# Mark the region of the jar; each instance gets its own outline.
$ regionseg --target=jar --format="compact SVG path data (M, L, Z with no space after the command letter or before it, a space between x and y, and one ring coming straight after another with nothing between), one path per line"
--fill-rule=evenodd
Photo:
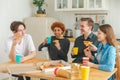
M81 80L80 69L80 64L76 63L72 63L71 66L71 80Z

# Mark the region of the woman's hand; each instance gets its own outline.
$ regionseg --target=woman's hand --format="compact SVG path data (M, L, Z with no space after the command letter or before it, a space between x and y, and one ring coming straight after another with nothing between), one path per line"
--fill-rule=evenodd
M54 41L55 45L59 51L61 49L60 45L59 40L54 40L53 43Z
M95 45L91 44L90 43L89 48L91 51L97 51L97 47Z
M28 54L30 55L24 56L22 56L21 61L22 62L23 62L30 59L34 58L36 55L36 51L32 51Z
M90 47L88 48L92 51L97 51L97 47L91 43L94 43L90 41L85 41L83 42L86 47Z
M98 64L95 64L91 62L86 62L88 63L84 63L83 65L91 67L98 69Z
M83 63L83 65L91 67L93 67L94 63L90 62L85 62L87 63Z
M45 38L42 44L45 45L47 42L47 38Z
M91 51L89 47L88 47L84 49L85 56L86 56L92 59L93 61L94 58L91 53Z
M26 60L24 56L22 56L21 61L22 62L24 62Z
M89 57L90 59L91 53L90 48L88 47L84 49L85 56Z
M15 33L13 37L13 46L16 46L16 44L20 44L21 40L23 37L21 34L17 33Z

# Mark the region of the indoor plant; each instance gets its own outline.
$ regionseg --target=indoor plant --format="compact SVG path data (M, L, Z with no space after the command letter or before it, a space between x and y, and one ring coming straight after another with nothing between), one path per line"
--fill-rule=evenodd
M43 4L46 4L44 0L33 0L33 4L38 7L37 14L45 14L45 12L46 14L45 9L42 8Z

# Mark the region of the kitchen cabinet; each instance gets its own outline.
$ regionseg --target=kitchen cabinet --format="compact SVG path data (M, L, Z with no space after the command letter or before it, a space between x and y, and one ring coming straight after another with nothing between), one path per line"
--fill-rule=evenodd
M92 10L90 11L95 10L107 10L108 5L106 4L107 2L107 0L55 0L55 10L58 11L81 11L81 10L85 11Z
M87 5L87 9L90 10L107 10L107 6L106 8L107 5L105 4L107 0L87 0L88 4ZM106 5L106 6L105 7L105 5Z
M58 11L68 11L80 9L85 9L85 5L84 5L86 2L86 0L55 0L55 10Z

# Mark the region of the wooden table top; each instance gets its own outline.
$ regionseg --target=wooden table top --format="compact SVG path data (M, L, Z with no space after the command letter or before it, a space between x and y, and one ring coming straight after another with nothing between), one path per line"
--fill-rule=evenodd
M112 72L108 72L96 69L92 68L90 68L90 75L89 80L106 80L117 71L116 67ZM50 80L48 79L53 80L71 80L69 79L68 79L60 77L56 77L53 72L43 72L40 71L36 72L31 72L23 74L22 75L36 78L44 78ZM7 63L0 64L0 72L4 72L3 73L7 72L8 74L7 67L9 65L15 64L17 63L13 62L9 61L11 62L5 62ZM21 63L21 64L28 63L34 63L35 64L39 62L45 62L49 60L44 60L36 58L35 58L30 60L23 62L25 63Z

